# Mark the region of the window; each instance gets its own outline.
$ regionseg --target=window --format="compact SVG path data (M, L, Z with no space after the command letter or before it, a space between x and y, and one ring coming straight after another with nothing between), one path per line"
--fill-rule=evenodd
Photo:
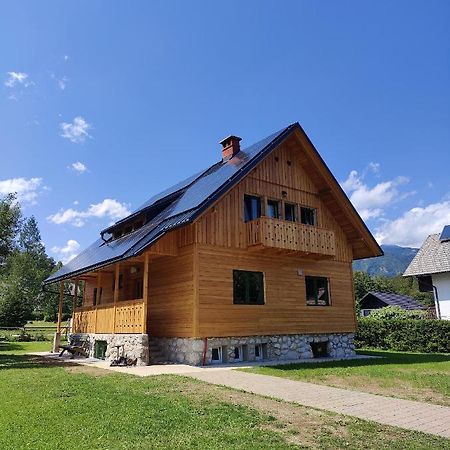
M328 279L324 277L319 277L305 276L306 294L306 301L307 305L312 306L329 306L330 302L329 295L329 287Z
M102 293L102 287L100 287L99 295L97 299L97 295L98 289L96 288L94 288L93 293L93 304L94 306L99 304L101 303Z
M261 200L259 197L248 195L244 195L244 218L245 222L251 221L261 217Z
M279 202L275 200L268 200L267 203L267 209L266 213L267 217L274 218L278 218L280 217L279 210Z
M262 344L258 344L256 345L255 346L255 360L261 360L263 359L263 355Z
M222 353L222 347L213 347L211 350L211 363L214 364L218 364L222 363L223 359L222 358L223 351Z
M143 279L139 278L141 279L136 279L134 283L135 299L139 299L143 298Z
M316 213L315 209L306 207L301 207L301 223L308 225L316 225Z
M295 222L296 221L295 206L294 204L286 203L285 202L285 206L284 210L285 214L284 217L286 221L291 221Z
M238 346L234 348L234 361L243 361L243 351L242 346Z
M238 270L233 270L233 303L235 304L264 305L264 278L262 272L254 272Z

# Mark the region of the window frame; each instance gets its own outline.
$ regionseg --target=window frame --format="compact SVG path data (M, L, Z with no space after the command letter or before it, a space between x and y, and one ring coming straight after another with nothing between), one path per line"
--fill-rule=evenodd
M267 198L265 208L265 216L269 218L276 219L281 219L281 210L280 206L281 202L280 200L272 198ZM272 216L268 214L269 208L269 204L271 203L276 205L276 210L277 214L276 216Z
M331 297L330 278L326 276L314 275L305 275L305 298L307 306L316 307L328 307L332 306ZM322 280L326 280L327 298L327 304L323 305L318 303L319 301L318 294L317 281L318 279ZM308 290L307 283L308 279L314 279L315 296L315 300L314 304L310 303L308 299Z
M233 294L233 305L248 306L261 306L265 305L265 299L266 295L265 288L265 276L264 272L260 271L256 271L237 269L232 270ZM261 276L261 299L256 302L248 302L249 296L249 287L247 286L245 287L246 291L245 298L246 302L236 302L236 275L239 273L257 274Z
M283 202L283 220L295 223L295 222L299 221L297 219L297 212L298 206L296 203L288 202ZM292 207L292 211L293 215L292 214L293 219L291 220L287 219L286 216L286 207L288 206Z
M212 347L211 350L211 364L219 364L223 363L223 346L218 346L216 347ZM217 359L213 359L213 350L216 349L217 349L219 358Z
M301 224L309 226L318 226L318 219L317 208L312 207L304 205L299 205L299 215L298 220ZM312 224L307 223L303 222L302 217L302 210L305 210L303 209L309 210L313 212L314 223Z
M244 194L243 199L243 219L245 223L250 222L256 220L262 216L262 197L258 195L252 194ZM247 198L250 199L257 199L259 202L259 207L256 212L256 217L255 217L247 218L247 204L246 202ZM252 212L253 214L253 210L252 208Z

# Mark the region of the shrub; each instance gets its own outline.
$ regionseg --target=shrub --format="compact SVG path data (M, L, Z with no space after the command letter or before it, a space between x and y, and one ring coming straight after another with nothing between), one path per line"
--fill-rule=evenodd
M405 310L397 306L388 306L379 309L373 310L370 315L371 318L376 319L421 319L425 318L425 312L421 310Z
M358 328L355 337L355 345L359 348L363 347L376 348L398 351L407 351L431 353L433 352L446 353L450 353L450 321L421 319L423 320L411 319L380 319L371 317L358 319Z

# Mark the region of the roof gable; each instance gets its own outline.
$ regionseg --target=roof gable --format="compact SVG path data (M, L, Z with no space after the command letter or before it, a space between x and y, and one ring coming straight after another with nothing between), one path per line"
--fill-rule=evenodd
M420 249L404 272L404 276L430 275L432 274L439 273L450 272L450 241L440 241L440 234L434 234L428 236Z

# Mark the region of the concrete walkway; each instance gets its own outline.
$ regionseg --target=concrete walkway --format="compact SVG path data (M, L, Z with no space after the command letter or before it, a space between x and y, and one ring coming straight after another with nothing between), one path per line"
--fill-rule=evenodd
M213 371L198 371L182 374L199 380L281 400L300 404L306 406L356 417L406 429L419 431L436 435L443 437L450 438L450 407L429 404L420 402L398 399L383 396L302 382L264 375L255 374L232 370L217 370Z

